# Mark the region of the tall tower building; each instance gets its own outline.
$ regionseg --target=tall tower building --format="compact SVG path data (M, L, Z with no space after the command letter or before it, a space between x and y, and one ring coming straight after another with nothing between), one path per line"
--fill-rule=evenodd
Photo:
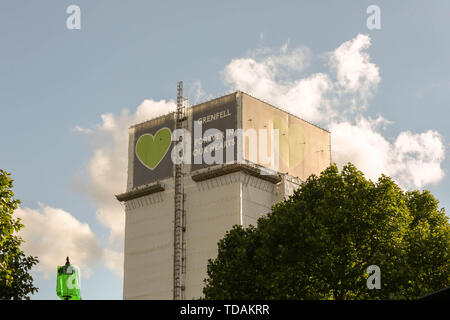
M323 129L245 93L239 91L187 108L182 117L177 112L169 114L132 126L129 133L128 179L126 192L115 197L124 204L126 218L125 231L123 299L191 299L201 297L209 258L216 258L218 242L233 225L256 225L257 219L271 210L271 206L289 196L310 174L318 174L331 164L330 133ZM177 199L182 202L178 225L176 213ZM191 134L180 137L175 130L181 128ZM177 185L177 170L181 170L182 185ZM183 164L177 168L173 159L182 159ZM181 234L177 239L177 229Z

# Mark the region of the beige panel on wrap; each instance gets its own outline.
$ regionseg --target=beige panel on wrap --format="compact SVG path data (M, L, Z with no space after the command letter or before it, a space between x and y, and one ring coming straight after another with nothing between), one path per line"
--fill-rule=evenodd
M244 135L245 137L248 129L254 129L258 138L257 142L250 140L247 135L244 145L244 159L273 169L279 172L286 173L304 180L311 174L320 174L320 172L330 165L330 159L329 132L305 121L244 93L242 103L243 115L242 119ZM272 151L272 137L270 133L272 129L278 129L279 139L278 166L276 161L269 161L270 157L261 157L265 150L269 156ZM260 129L267 130L267 146L261 141L263 133ZM258 150L256 159L251 157L251 149L257 146Z
M126 213L125 232L124 263L124 280L123 295L124 299L172 299L173 295L172 291L173 283L173 270L171 266L173 265L173 210L174 212L173 190L168 191L146 196L136 199L130 201L130 207L132 202L137 206L133 209L128 209Z

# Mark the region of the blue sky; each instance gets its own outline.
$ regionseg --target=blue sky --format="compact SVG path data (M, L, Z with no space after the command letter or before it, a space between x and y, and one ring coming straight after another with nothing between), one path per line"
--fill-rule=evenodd
M440 1L163 1L24 1L1 1L0 8L0 134L2 141L0 168L12 173L17 198L21 199L25 217L30 218L28 237L40 245L47 242L47 265L33 272L39 292L34 299L55 299L55 275L50 266L65 248L53 248L52 239L61 243L70 238L70 248L86 248L87 254L73 253L86 263L87 277L82 280L83 298L88 299L122 299L122 279L105 260L95 258L105 247L119 254L122 250L120 232L112 227L116 218L105 216L99 219L98 212L108 212L109 201L115 202L112 192L101 190L103 184L95 179L110 179L94 172L97 150L106 151L106 161L121 151L120 132L125 132L129 122L140 118L135 113L138 106L147 111L163 98L162 108L175 98L177 81L184 80L187 95L205 98L218 96L240 87L259 95L254 83L243 82L242 72L254 72L248 58L266 67L270 57L305 57L306 67L291 68L286 79L278 80L278 72L274 78L283 89L316 74L328 74L335 88L339 88L339 61L330 62L326 57L345 44L371 43L358 51L368 55L362 72L376 70L380 79L363 75L367 81L355 91L347 90L341 104L331 109L344 113L353 95L367 94L367 101L359 99L357 105L368 104L366 109L332 121L323 113L315 119L306 119L337 130L345 137L344 122L363 135L368 132L369 140L381 146L363 153L385 151L389 159L396 156L420 157L426 164L432 162L426 177L418 177L422 184L409 186L429 189L447 209L450 202L449 162L447 155L449 130L450 80L450 1ZM421 166L407 169L397 167L405 158L398 158L380 166L407 183L409 175L413 177ZM68 30L66 8L73 3L81 8L81 30ZM373 3L381 8L381 30L368 30L366 9ZM72 226L75 234L90 240L81 244L71 232L59 234L48 227L59 222ZM370 122L366 125L359 122L360 116L373 120L382 115L381 128ZM266 95L265 100L282 103L284 97ZM377 166L360 156L362 166ZM239 75L231 77L231 68L238 68ZM438 134L417 136L430 130ZM43 251L29 243L30 250ZM386 141L391 144L392 150L386 151ZM360 88L369 85L368 93ZM335 93L326 91L323 98ZM53 266L64 263L64 257ZM108 120L115 124L111 130ZM292 110L295 106L281 106ZM128 108L129 116L122 112Z

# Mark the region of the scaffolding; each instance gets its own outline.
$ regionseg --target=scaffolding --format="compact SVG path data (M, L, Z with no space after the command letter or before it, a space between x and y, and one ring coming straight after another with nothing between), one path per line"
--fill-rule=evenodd
M173 288L173 300L179 300L184 299L186 265L185 242L185 216L184 203L185 199L183 179L183 165L182 162L178 164L174 164L175 170L174 209L175 207L174 218L174 243ZM177 88L177 98L176 121L176 129L183 129L186 125L186 99L183 98L183 82L179 81ZM180 137L180 143L184 137Z

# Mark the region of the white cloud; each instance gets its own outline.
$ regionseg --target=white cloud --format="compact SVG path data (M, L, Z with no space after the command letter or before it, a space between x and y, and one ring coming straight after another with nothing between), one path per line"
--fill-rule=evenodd
M266 100L296 115L329 128L331 132L333 159L340 166L350 161L359 167L370 179L376 179L383 173L390 175L402 186L408 188L421 188L428 184L440 182L444 175L441 164L445 157L445 151L442 137L436 132L431 130L424 133L401 132L392 142L382 135L382 125L390 122L382 117L374 120L362 115L381 80L378 66L370 61L370 55L365 51L371 46L371 38L367 35L358 34L355 38L345 42L333 51L326 53L328 72L317 73L306 76L297 73L308 65L309 57L308 50L296 48L290 50L287 43L278 50L262 48L243 57L234 59L223 69L224 81L231 89L244 91Z
M333 161L341 166L351 161L370 178L376 180L382 173L392 176L403 188L422 188L426 185L439 182L445 175L441 165L445 157L445 151L442 137L438 132L430 130L424 133L414 134L409 131L401 132L394 141L390 142L377 131L377 122L362 118L354 126L348 122L333 123L330 127L332 133Z
M39 260L37 270L44 273L45 279L55 275L57 266L65 264L66 256L70 257L71 262L81 267L83 277L88 277L91 275L93 266L100 261L103 255L103 250L98 243L94 234L87 223L83 223L79 221L67 211L40 204L39 209L35 210L27 208L19 208L15 211L15 215L22 219L24 226L18 233L25 241L22 246L26 254L37 256Z
M76 126L74 129L74 131L83 133L88 134L92 134L93 132L93 130L85 128L79 127L81 126Z
M365 94L369 94L371 89L375 88L381 80L379 73L379 69L375 64L370 62L370 56L364 51L370 47L371 43L371 38L367 35L358 34L357 37L344 43L333 52L330 59L330 63L337 75L338 84L348 91L359 92Z
M233 90L241 90L249 93L259 98L267 100L281 107L286 109L290 112L301 116L313 121L319 121L324 118L326 114L330 112L328 108L328 102L325 98L325 94L331 89L332 84L328 75L323 73L318 73L306 78L300 78L292 80L292 72L303 70L308 63L309 51L303 48L295 48L290 50L285 43L273 56L273 50L258 50L257 58L249 57L234 59L225 67L223 74L225 83Z
M331 123L329 128L331 132L332 158L333 162L335 162L341 167L350 161L363 171L368 178L375 179L382 173L387 173L386 169L389 163L389 157L392 146L377 130L377 124L373 121L364 118L360 118L355 125L348 122L339 122Z
M95 235L92 231L87 223L82 223L67 211L40 204L39 210L19 207L14 214L21 219L24 226L19 232L24 241L22 247L27 255L37 256L39 260L36 270L43 273L44 277L48 279L54 276L57 266L65 263L66 256L70 256L70 262L81 267L81 277L88 278L92 275L94 267L102 263L109 269L113 271L117 276L122 277L123 273L123 252L108 248L102 248L98 242Z
M104 261L107 268L111 270L117 275L121 278L123 274L123 270L124 258L123 251L117 251L110 249L105 249L104 254Z
M424 133L418 134L414 134L409 131L403 132L398 136L394 144L393 161L393 168L395 176L407 186L413 186L422 187L428 184L439 182L444 176L444 172L441 165L445 157L445 149L442 136L436 131L429 130Z
M133 115L131 123L128 125L134 124L145 121L164 114L175 111L176 107L176 104L174 100L168 100L170 101L162 100L157 101L150 99L146 99L139 105L136 111L135 115Z
M335 50L324 55L328 58L329 73L316 73L305 77L297 72L304 70L310 64L311 54L309 49L302 47L289 49L288 42L277 50L263 48L250 52L247 57L233 59L224 69L224 82L232 89L239 89L271 102L295 114L315 122L327 123L337 116L341 117L359 110L365 110L367 102L380 81L379 69L374 63L370 62L370 56L364 51L370 47L370 36L360 34L352 40L345 42Z
M210 94L207 94L203 88L201 83L202 82L198 80L193 82L188 91L189 102L192 106L193 105L203 102L201 101L206 101L211 99L214 97Z

